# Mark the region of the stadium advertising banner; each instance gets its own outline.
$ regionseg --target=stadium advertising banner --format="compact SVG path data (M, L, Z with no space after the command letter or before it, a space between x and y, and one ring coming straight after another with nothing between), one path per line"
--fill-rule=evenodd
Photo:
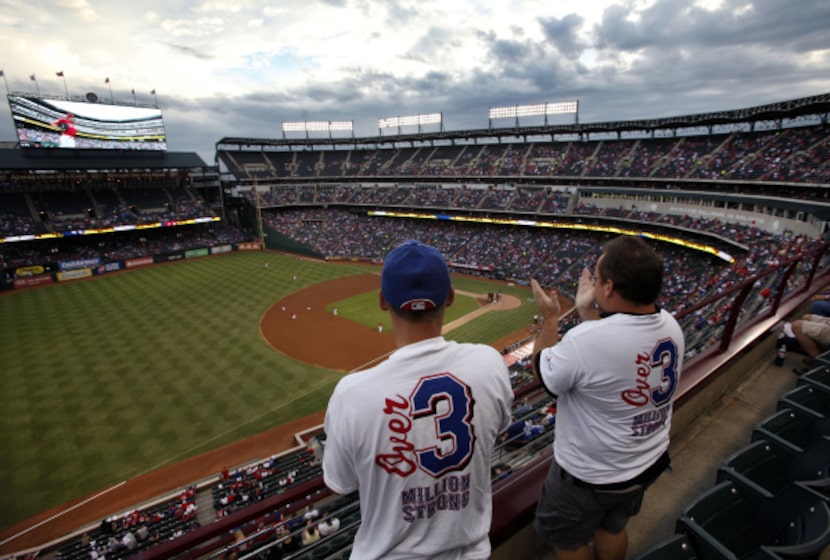
M63 272L59 272L56 274L58 281L63 282L61 281L75 280L83 278L87 278L93 276L93 269L85 268L83 269L76 269L68 271Z
M58 266L60 271L66 271L84 268L96 267L101 264L101 259L97 257L93 258L77 259L65 261L59 261Z
M34 277L15 279L13 282L13 287L17 289L26 288L49 284L53 284L53 279L51 275L43 275Z
M43 98L38 96L9 94L8 99L20 146L24 148L67 148L152 150L159 151L167 149L165 131L160 108L125 105L80 102Z

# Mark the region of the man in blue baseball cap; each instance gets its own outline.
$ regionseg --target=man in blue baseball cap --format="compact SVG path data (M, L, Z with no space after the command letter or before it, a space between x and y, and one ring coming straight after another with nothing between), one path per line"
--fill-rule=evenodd
M323 461L324 481L333 492L344 494L359 490L362 522L353 542L352 558L369 559L392 558L489 559L491 549L488 536L492 513L490 459L497 436L509 425L513 395L506 365L499 351L487 345L446 341L441 334L445 309L455 299L449 271L441 252L418 241L407 241L390 252L384 261L379 298L380 307L390 314L397 348L385 361L370 369L342 377L329 402L325 422L326 441Z

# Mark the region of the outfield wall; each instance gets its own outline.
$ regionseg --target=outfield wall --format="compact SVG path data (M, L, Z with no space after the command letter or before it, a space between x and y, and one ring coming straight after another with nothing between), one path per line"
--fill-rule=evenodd
M258 243L249 242L234 244L224 244L194 248L181 251L168 252L128 259L108 261L98 258L75 259L59 261L43 265L20 267L14 270L15 278L0 280L0 290L22 289L81 279L158 264L213 255L238 251L250 251L261 250Z

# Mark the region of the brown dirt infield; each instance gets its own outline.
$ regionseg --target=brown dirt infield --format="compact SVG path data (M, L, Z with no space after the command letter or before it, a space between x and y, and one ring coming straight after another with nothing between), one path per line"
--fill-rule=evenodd
M299 290L278 301L265 312L260 324L260 332L267 342L279 352L309 364L340 371L353 371L372 362L394 350L394 337L388 333L379 333L373 329L356 324L352 321L328 312L326 308L330 304L361 293L380 290L380 277L375 274L365 274L336 279Z
M329 305L355 295L380 289L380 277L376 274L363 274L333 280L296 291L273 305L264 314L260 324L260 331L264 339L276 350L286 355L310 364L338 371L353 371L364 368L378 361L394 350L395 346L394 336L388 332L378 333L375 329L356 324L350 320L327 311ZM458 291L459 294L474 297L480 305L479 309L444 326L443 333L448 332L488 311L513 308L521 304L514 296L505 296L497 303L488 304L484 295Z
M226 446L136 477L114 487L51 509L0 532L0 554L5 555L44 546L90 524L97 524L103 518L181 489L195 482L218 474L224 466L233 467L286 451L296 446L295 434L322 424L325 411L320 411ZM354 322L325 311L328 304L365 292L380 289L380 277L376 274L366 274L329 281L299 290L274 304L263 316L260 323L260 333L277 351L307 363L338 371L352 371L366 367L382 358L394 349L394 335L369 328L356 328ZM475 311L444 326L445 333L486 312L521 305L516 298L505 296L499 302L488 304L483 295L458 292L476 298L481 306ZM527 336L529 331L523 330L492 344L499 349Z

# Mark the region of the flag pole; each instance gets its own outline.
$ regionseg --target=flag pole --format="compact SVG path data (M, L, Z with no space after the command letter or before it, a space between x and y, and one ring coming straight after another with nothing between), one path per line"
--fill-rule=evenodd
M137 101L136 97L135 90L133 87L131 91L134 101L134 105L137 106Z
M109 78L108 76L105 80L105 83L108 85L110 93L111 103L114 104L114 101L112 88L111 83Z
M30 75L30 80L35 82L37 93L39 97L40 95L39 85L37 81L36 74L35 75L34 73Z
M151 93L154 97L155 103L156 108L158 108L158 102L156 93L156 89L152 89Z
M69 99L69 95L67 83L65 77L64 71L60 71L55 74L63 79L65 88L65 94L67 98L68 99Z

